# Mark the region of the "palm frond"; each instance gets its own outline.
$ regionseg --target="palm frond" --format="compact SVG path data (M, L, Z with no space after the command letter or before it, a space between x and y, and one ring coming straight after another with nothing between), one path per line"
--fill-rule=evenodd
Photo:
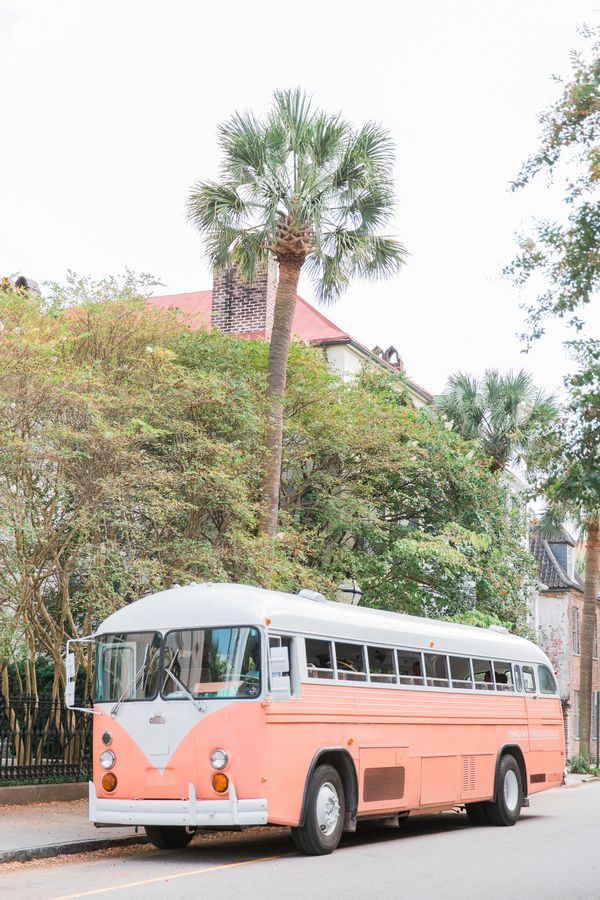
M239 224L248 213L248 206L242 199L234 186L226 183L206 182L197 182L193 187L188 200L187 211L188 220L192 221L201 232L211 231L216 228L227 228Z
M512 462L532 463L532 456L543 440L549 424L557 414L553 398L536 390L530 374L525 371L502 373L495 369L488 369L480 381L468 375L461 373L451 376L445 391L436 401L436 405L454 424L457 431L468 440L478 439L484 452L492 459L494 472L500 470Z
M264 175L264 169L266 153L264 134L264 128L251 112L242 112L235 114L219 128L219 143L223 153L222 172L226 178L243 183Z
M316 282L318 296L329 301L336 299L354 276L376 278L395 275L406 261L407 252L399 240L378 233L392 217L394 206L392 171L394 151L390 133L372 121L355 131L340 115L314 111L311 100L300 88L275 92L272 109L262 120L247 112L236 113L220 127L219 138L222 155L220 182L200 182L192 188L188 202L188 217L204 237L209 258L216 266L229 265L234 256L247 272L255 271L255 260L263 260L278 232L278 223L285 222L286 230L296 227L312 237L307 246L315 245L305 261Z

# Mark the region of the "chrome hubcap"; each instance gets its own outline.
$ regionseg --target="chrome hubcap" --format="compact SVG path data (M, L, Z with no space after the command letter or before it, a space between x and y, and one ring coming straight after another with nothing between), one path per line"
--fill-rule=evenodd
M326 782L321 787L317 796L316 807L316 816L318 826L323 835L328 836L334 832L338 822L340 814L340 804L338 794L335 788L330 782Z
M505 774L504 787L504 798L507 808L513 812L516 808L518 803L519 795L518 781L515 771L510 770Z

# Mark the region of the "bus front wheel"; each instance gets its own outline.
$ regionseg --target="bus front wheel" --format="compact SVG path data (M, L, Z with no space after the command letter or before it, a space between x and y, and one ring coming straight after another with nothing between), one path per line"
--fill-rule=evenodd
M330 765L321 765L316 768L308 787L304 825L292 828L292 835L296 848L307 855L322 855L330 853L338 846L342 833L345 814L345 801L342 781L336 769Z
M181 849L187 846L195 835L195 829L182 826L145 826L146 835L152 844L159 849Z

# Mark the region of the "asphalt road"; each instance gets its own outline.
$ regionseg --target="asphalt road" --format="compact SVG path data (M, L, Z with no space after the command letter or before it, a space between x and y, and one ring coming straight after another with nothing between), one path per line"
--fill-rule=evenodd
M600 782L569 789L556 789L533 798L530 809L524 810L520 822L513 828L477 828L469 825L464 813L414 818L401 827L363 827L354 835L346 835L337 851L329 857L305 858L295 852L287 829L276 829L256 837L241 833L211 841L199 835L185 851L163 852L147 846L6 866L0 872L0 899L69 900L86 897L161 900L207 897L272 900L291 898L317 900L401 898L405 900L511 900L516 897L549 900L600 900Z

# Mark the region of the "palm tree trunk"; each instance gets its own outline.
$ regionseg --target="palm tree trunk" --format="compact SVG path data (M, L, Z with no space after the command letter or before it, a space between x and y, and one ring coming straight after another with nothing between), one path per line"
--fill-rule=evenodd
M589 759L590 745L592 691L592 660L594 632L597 626L596 617L598 586L598 577L600 569L600 523L597 519L586 524L586 534L584 596L581 638L580 683L580 754Z
M283 427L283 401L286 382L288 354L296 302L298 282L302 264L296 259L289 260L279 258L279 280L276 294L273 326L269 349L267 381L267 415L265 441L266 450L263 470L261 508L259 519L259 534L273 536L277 529L282 455Z

